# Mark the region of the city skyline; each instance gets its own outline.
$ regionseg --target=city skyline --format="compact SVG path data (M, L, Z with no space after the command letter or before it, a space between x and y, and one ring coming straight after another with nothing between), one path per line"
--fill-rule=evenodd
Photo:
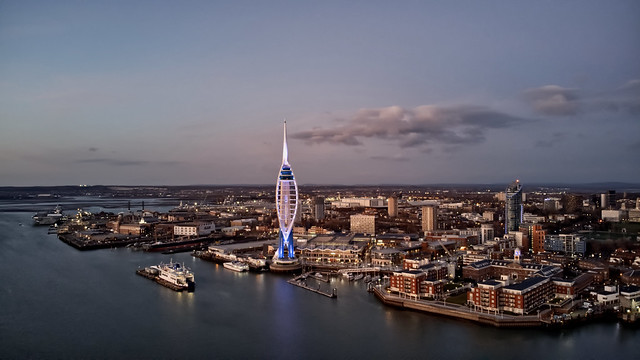
M511 4L502 2L445 4L436 2L299 4L291 1L253 4L193 2L188 5L165 2L7 3L0 5L0 79L0 186L98 184L140 185L271 184L280 148L278 130L282 119L287 117L299 184L369 184L506 183L519 178L523 184L548 183L638 182L640 171L636 155L640 150L640 44L639 3L631 1Z

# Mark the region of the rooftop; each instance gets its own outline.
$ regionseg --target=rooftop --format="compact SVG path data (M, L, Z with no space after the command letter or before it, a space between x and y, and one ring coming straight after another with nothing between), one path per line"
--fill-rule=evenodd
M526 290L532 287L534 287L540 284L549 280L549 278L545 277L532 277L534 278L530 278L526 279L519 283L510 285L504 288L506 289L522 291Z

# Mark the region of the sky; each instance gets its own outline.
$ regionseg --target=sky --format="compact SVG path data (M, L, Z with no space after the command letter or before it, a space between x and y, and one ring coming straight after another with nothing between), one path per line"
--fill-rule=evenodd
M287 119L289 159L299 184L386 184L487 183L585 183L605 181L640 182L640 1L268 1L0 1L0 186L55 185L116 185L274 184L281 164L283 119Z

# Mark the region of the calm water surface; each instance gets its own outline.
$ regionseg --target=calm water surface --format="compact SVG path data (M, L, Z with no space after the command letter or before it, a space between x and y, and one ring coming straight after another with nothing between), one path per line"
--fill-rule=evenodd
M333 279L330 286L338 288L338 300L330 299L287 284L287 277L271 274L237 273L225 270L221 266L194 258L189 253L169 255L135 252L125 249L80 252L47 234L47 227L31 227L30 218L34 212L20 211L1 212L3 204L0 209L0 358L109 358L162 359L166 358L355 359L369 358L380 359L524 359L569 359L638 358L640 351L640 332L611 323L593 325L561 331L526 330L502 330L459 321L385 307L365 291L365 284ZM185 263L195 271L197 287L195 293L177 293L135 274L135 269L171 259Z

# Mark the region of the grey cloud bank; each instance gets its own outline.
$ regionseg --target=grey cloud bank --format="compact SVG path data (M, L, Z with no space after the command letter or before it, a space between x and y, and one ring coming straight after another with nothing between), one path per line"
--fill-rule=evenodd
M304 140L312 144L328 143L354 146L363 145L362 139L370 138L395 141L402 148L418 147L436 143L454 145L476 144L485 141L485 133L491 129L501 129L513 127L530 120L500 112L483 106L468 105L448 106L424 105L409 110L398 106L370 109L362 109L356 112L351 119L334 127L313 129L294 133L291 137L297 139Z
M549 85L525 90L523 96L526 103L538 114L549 116L571 116L579 114L588 114L602 111L607 112L622 112L634 115L640 114L640 80L634 79L629 81L624 85L616 89L607 91L602 91L595 93L587 93L579 89L570 88L566 88L556 85Z

